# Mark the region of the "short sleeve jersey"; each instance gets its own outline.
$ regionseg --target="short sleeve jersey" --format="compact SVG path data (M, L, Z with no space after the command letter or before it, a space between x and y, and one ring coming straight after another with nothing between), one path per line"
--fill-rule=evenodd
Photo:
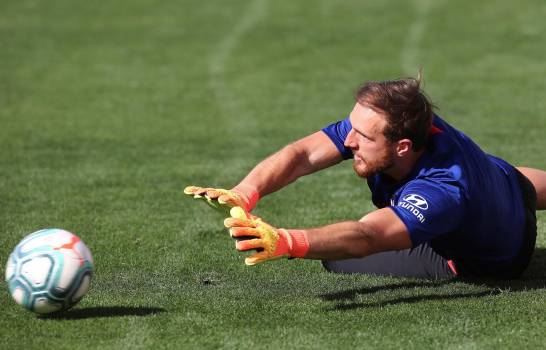
M510 261L516 257L522 247L525 225L525 218L523 201L515 169L502 159L486 154L467 136L444 121L439 116L435 116L425 151L414 166L407 178L400 182L395 182L386 175L379 173L369 177L367 181L372 194L372 200L377 208L389 207L401 219L408 229L413 246L427 242L445 258L476 265ZM323 129L346 160L354 157L351 150L344 146L344 141L352 128L349 117L328 126Z

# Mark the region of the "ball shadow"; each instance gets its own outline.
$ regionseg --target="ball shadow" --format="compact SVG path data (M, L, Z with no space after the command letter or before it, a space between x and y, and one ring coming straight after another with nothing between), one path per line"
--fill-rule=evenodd
M158 314L166 311L165 309L152 307L136 307L114 306L108 307L93 307L73 309L51 314L37 316L43 320L73 320L93 318L123 317L126 316L138 316L140 317Z

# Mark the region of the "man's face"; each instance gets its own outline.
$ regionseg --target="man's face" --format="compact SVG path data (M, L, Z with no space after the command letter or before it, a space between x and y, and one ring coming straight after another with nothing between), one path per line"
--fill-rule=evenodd
M349 133L345 141L345 146L351 149L354 155L353 167L357 175L363 178L366 178L376 173L387 171L393 167L395 159L395 146L389 143L383 133L385 127L387 122L384 116L367 107L357 102L350 115L350 120L352 125L352 129Z

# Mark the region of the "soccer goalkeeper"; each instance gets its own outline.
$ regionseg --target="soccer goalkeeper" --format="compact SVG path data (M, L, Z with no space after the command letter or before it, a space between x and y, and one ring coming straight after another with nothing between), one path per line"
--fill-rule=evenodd
M467 136L434 113L432 104L420 88L420 78L389 81L367 82L356 92L356 103L349 116L285 147L260 163L232 190L188 186L184 192L230 213L224 223L233 238L247 238L236 242L239 251L257 250L244 261L250 265L282 257L320 259L327 270L344 273L359 273L428 278L472 277L513 278L519 277L531 261L536 239L536 209L546 209L546 172L530 168L517 168L499 158L486 154ZM301 177L334 165L352 158L355 173L366 180L372 194L372 200L377 209L361 218L310 229L291 229L277 228L250 213L260 198L279 190Z

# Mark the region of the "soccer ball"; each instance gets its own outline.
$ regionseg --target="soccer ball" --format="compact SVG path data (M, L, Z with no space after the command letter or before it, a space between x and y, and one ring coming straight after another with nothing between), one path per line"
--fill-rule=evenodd
M6 280L8 284L10 293L16 302L29 310L40 314L44 314L68 309L76 304L88 291L93 270L93 261L90 251L83 242L76 235L61 229L45 229L33 233L24 238L15 248L8 260L6 271Z

